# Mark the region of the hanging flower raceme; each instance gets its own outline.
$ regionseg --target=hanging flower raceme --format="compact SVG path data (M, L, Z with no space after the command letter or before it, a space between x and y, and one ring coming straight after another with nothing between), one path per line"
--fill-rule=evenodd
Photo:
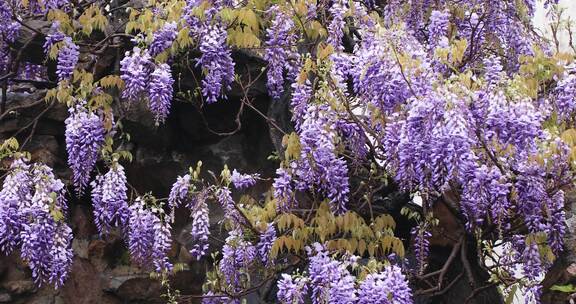
M192 224L191 234L193 243L190 253L192 257L198 260L206 255L209 245L208 239L210 234L209 212L206 202L206 198L207 192L202 191L196 195L195 199L190 202L189 209L191 210Z
M55 178L51 168L40 164L34 164L31 173L34 190L28 201L21 202L20 212L24 221L20 232L21 246L20 250L21 256L27 263L32 271L32 276L37 285L41 285L45 283L54 284L56 288L62 287L72 263L73 254L71 249L72 237L72 229L64 222L67 212L64 184L60 180Z
M346 75L351 77L353 81L354 92L360 96L366 105L375 105L380 112L390 113L399 105L404 104L413 94L422 94L429 89L430 81L425 76L424 71L430 70L431 65L424 48L417 40L406 35L405 31L382 29L374 35L368 35L354 51L354 56L344 61L345 65L341 69ZM412 58L420 63L419 69L412 71L398 64L398 56L400 51L412 54Z
M568 120L573 119L574 115L576 112L576 64L572 64L567 66L562 78L558 83L555 92L555 107L559 118L561 119Z
M69 0L32 0L28 2L28 7L29 11L35 14L46 14L49 10L58 9L65 11L69 10L71 4Z
M176 182L172 186L169 196L168 200L168 204L170 211L170 215L169 217L170 221L174 221L174 210L179 207L185 205L189 204L191 200L191 175L187 174L183 176L178 176Z
M299 130L299 136L301 149L299 159L290 161L287 168L279 168L274 183L274 195L278 202L278 211L286 211L295 204L293 192L294 188L300 191L313 190L316 186L330 201L332 212L339 213L345 212L349 191L348 168L344 159L338 156L336 149L337 134L336 125L337 119L333 110L324 105L308 107Z
M349 262L345 261L339 261L331 258L328 253L322 245L315 243L312 248L308 248L308 254L310 257L310 263L308 268L310 279L310 285L312 289L312 303L316 304L329 303L336 303L343 304L356 302L357 298L354 278L347 269Z
M463 212L467 219L467 227L472 231L474 227L482 227L488 213L493 221L498 225L499 229L506 230L509 226L510 221L508 219L510 211L512 207L508 198L511 189L511 185L496 166L489 167L485 165L466 168L467 172L463 187L461 205Z
M344 30L346 23L344 19L346 13L348 9L347 1L337 0L330 6L329 11L332 19L328 26L328 37L327 42L333 46L337 50L343 50L342 41L344 34Z
M170 48L177 35L177 24L174 22L167 22L164 26L154 33L153 36L152 41L149 47L150 56L154 57L158 55L166 50Z
M413 249L417 267L416 268L418 273L423 273L427 265L427 261L429 252L429 242L432 235L430 231L423 225L419 225L415 227L410 231L413 239Z
M64 40L66 37L60 30L60 22L56 21L52 23L48 36L47 34L46 36L46 40L43 46L45 54L47 55L49 54L51 50L53 45Z
M243 277L243 273L247 273L247 269L256 257L256 248L244 239L242 231L238 229L231 230L222 249L222 254L223 256L219 263L219 270L223 276L227 285L231 287L233 292L238 292L245 284L245 277Z
M529 281L528 285L526 289L527 293L526 296L527 300L537 303L539 303L541 298L542 288L539 281L539 277L543 276L548 266L543 263L540 253L538 243L537 245L536 239L529 236L525 240L519 237L516 241L521 243L516 246L523 251L521 252L522 266L522 273Z
M172 239L170 229L170 225L167 221L160 218L160 209L155 208L151 209L146 207L145 199L138 197L130 207L130 220L128 234L128 244L132 260L138 264L145 267L153 265L157 272L171 271L173 266L169 261L167 254L170 249Z
M531 280L535 280L543 273L544 269L539 251L537 242L533 239L530 239L524 247L524 250L522 254L522 258L524 261L522 270L524 275Z
M447 39L449 20L449 10L442 11L432 10L430 17L430 21L428 27L428 41L431 49L435 49L437 46L442 47L448 47L448 39Z
M185 206L190 210L190 214L192 221L191 235L193 244L190 253L193 258L200 260L206 253L209 247L208 239L210 234L209 227L209 218L208 207L206 203L207 193L204 189L197 193L192 193L193 187L191 183L192 177L188 174L178 177L176 182L173 185L169 197L168 202L170 213L167 219L170 223L174 221L174 212L177 207L181 206Z
M308 279L304 277L295 277L289 274L283 273L281 279L277 282L278 290L277 297L281 304L304 304L308 291Z
M550 172L546 173L539 168L533 166L530 168L524 167L522 173L518 178L514 185L515 190L518 196L518 204L517 208L524 220L529 231L533 233L544 232L548 238L548 244L552 247L554 254L562 251L563 237L566 229L564 221L565 217L565 213L563 209L564 201L564 194L561 190L551 193L547 187L546 174L550 174ZM558 164L563 161L557 160Z
M233 198L232 198L230 189L227 187L223 187L218 189L216 194L218 202L219 202L224 212L226 218L231 220L232 224L238 227L243 223L245 223L245 218L241 215L239 210L236 207Z
M503 67L501 64L500 57L495 56L491 56L484 59L483 61L485 69L484 72L484 76L489 85L493 85L498 83L503 77Z
M12 252L21 245L20 232L22 231L25 218L23 218L22 209L31 199L33 191L32 177L30 170L31 166L22 158L17 158L11 164L9 173L4 180L0 194L0 250L7 255Z
M231 176L231 181L236 189L243 189L248 188L255 185L256 183L256 179L259 178L259 174L243 174L239 173L236 169L234 169Z
M65 37L63 41L63 45L60 49L58 54L57 73L59 81L68 80L72 77L75 67L78 62L79 58L79 47L74 43L70 37Z
M402 273L400 268L394 265L390 265L385 267L383 271L379 273L369 274L360 285L358 293L358 304L410 304L414 303L412 297L412 292L409 286L406 278Z
M68 80L72 77L75 67L79 60L79 47L73 42L71 37L67 36L60 31L60 24L56 21L51 25L50 33L46 36L46 40L43 46L46 55L50 54L53 46L58 43L59 45L57 60L57 71L56 71L59 81Z
M313 304L335 303L348 304L352 303L365 304L413 304L412 292L408 284L408 280L401 271L400 267L393 265L386 265L379 273L369 273L362 282L357 282L349 270L357 261L359 257L351 256L343 256L339 258L329 253L320 243L315 243L306 248L309 256L308 277L283 274L277 284L278 288L277 296L280 303L288 304L299 304L306 303L309 295L308 290L311 289L311 300Z
M294 23L291 17L287 14L278 6L274 5L268 10L268 14L273 16L271 26L266 30L267 36L265 43L266 47L264 57L268 61L267 80L267 85L270 96L274 99L279 99L284 90L284 71L289 68L289 59L296 56L295 46L297 37L293 31L295 27Z
M164 122L170 111L173 94L173 90L172 86L174 82L169 64L159 64L150 76L150 81L148 89L149 101L149 107L155 118L156 124Z
M116 162L113 162L109 170L105 175L100 175L91 183L92 189L92 201L94 208L94 216L96 225L101 235L107 234L112 227L126 228L129 220L130 212L127 200L127 182L123 166Z
M536 142L538 139L543 137L542 127L541 125L544 120L544 114L541 110L536 108L530 100L510 101L506 99L502 91L490 97L492 99L488 107L486 122L487 128L486 134L489 140L497 140L500 144L505 145L510 144L521 150L520 156L526 156L526 153L535 152Z
M55 178L50 167L39 164L29 165L24 158L16 158L11 166L10 172L4 181L3 188L0 192L0 248L6 255L19 248L22 257L31 269L34 280L37 285L42 285L46 283L54 284L57 289L63 285L71 265L73 256L71 248L72 236L70 227L64 222L67 212L67 207L64 195L65 190L64 185L60 180Z
M132 49L132 53L126 52L124 59L120 63L121 78L125 84L125 88L122 93L122 97L129 100L137 100L145 96L147 85L149 81L149 76L153 65L150 54L145 50L136 47Z
M99 153L104 141L105 132L104 125L101 119L94 113L85 108L84 101L69 109L70 116L65 120L66 128L65 132L66 142L66 148L68 155L68 163L73 173L73 183L79 195L82 194L90 179L90 175L98 159Z
M171 271L173 266L169 260L167 255L172 245L171 226L167 221L163 221L157 220L154 225L154 241L152 249L152 259L156 272Z
M202 26L201 20L197 16L193 14L195 8L199 7L202 2L201 0L186 0L186 5L184 8L184 13L183 20L190 30L190 36L197 37Z
M297 81L292 84L292 97L290 103L291 110L292 114L292 120L294 123L295 130L299 131L305 115L307 110L306 110L312 97L312 90L310 81L307 79L301 83Z
M367 141L366 136L363 132L365 131L355 122L347 121L343 119L339 119L336 123L336 129L337 129L341 139L346 145L347 150L352 154L353 162L357 164L358 163L365 160L368 154Z
M349 192L348 169L346 163L343 158L337 156L335 143L337 134L335 128L333 113L326 107L316 107L310 106L304 118L300 133L301 155L296 172L300 183L299 190L304 190L311 187L310 180L318 185L330 200L332 212L341 213L345 211Z
M137 198L135 202L130 207L130 219L128 235L128 242L131 258L131 260L142 266L150 265L152 260L152 247L154 246L155 232L154 227L160 221L153 213L151 210L147 209L144 202L141 198Z
M511 227L514 220L521 219L525 228L532 234L538 235L547 242L538 246L557 254L563 246L562 240L566 227L562 221L564 200L560 185L565 185L570 174L567 148L545 125L551 116L552 100L545 99L533 100L522 94L510 94L502 87L511 81L502 70L498 59L490 58L485 60L485 83L479 82L479 87L474 91L463 88L460 84L442 83L418 98L410 98L401 109L388 118L384 143L387 160L386 165L402 189L430 194L432 201L448 191L455 191L459 193L461 211L467 219L466 225L469 231L481 231L489 227L496 236L505 239L516 233ZM518 250L518 257L509 261L513 265L536 265L542 272L548 265L544 263L538 264L534 253L539 250ZM416 247L414 251L419 257L423 249ZM419 243L419 236L416 229L415 244ZM534 279L536 271L531 271L531 275Z
M9 43L13 43L18 36L20 27L21 26L17 21L13 20L12 15L12 7L8 1L3 1L0 5L0 19L4 21L0 25L0 35L2 38L0 41L0 74L5 74L9 71L10 67L9 67L11 55Z
M45 66L33 64L31 63L25 63L24 62L23 67L20 68L18 73L20 78L23 79L35 81L45 81L47 78L47 69Z
M13 9L11 6L9 1L3 1L0 5L0 17L4 21L0 27L0 33L7 43L11 43L15 41L18 35L18 32L21 26L20 23L12 18L13 14Z
M474 156L470 150L471 143L468 113L463 102L454 94L446 90L439 92L431 92L424 98L410 100L410 107L407 111L406 117L392 116L391 123L387 124L384 143L388 160L388 168L391 172L395 172L395 177L401 187L408 189L427 191L433 189L445 190L450 179L457 173L459 168L467 163ZM448 112L444 110L448 103L454 104Z
M223 91L231 89L231 85L234 80L234 68L235 64L232 59L230 50L226 43L227 35L226 31L222 25L213 25L211 26L205 26L200 36L199 48L202 54L197 64L201 66L204 72L205 77L202 81L202 93L207 103L214 103L220 98L226 98Z
M257 245L258 254L263 264L268 265L273 263L270 257L270 252L274 243L277 238L276 234L276 230L273 224L269 223L265 232L260 235L260 239Z
M292 175L286 169L282 168L278 168L276 172L277 176L274 180L273 186L274 190L274 197L278 200L277 209L280 212L288 212L295 205L294 192L294 187L292 184Z

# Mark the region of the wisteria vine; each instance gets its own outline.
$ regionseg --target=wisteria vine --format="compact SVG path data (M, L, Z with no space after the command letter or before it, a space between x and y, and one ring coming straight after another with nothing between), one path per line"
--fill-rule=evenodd
M150 2L147 6L112 7L99 0L84 6L65 0L11 1L0 2L0 70L3 97L20 92L19 82L46 87L46 100L67 106L64 134L70 181L60 179L53 169L15 146L1 145L0 155L7 160L0 198L0 250L4 255L20 253L37 285L64 286L74 258L66 197L83 200L89 196L99 237L117 234L126 244L132 263L166 277L184 269L171 254L177 228L186 230L191 241L185 247L192 259L213 261L203 289L204 303L237 303L262 286L277 286L276 300L282 303L415 303L418 296L444 292L444 269L434 284L427 281L438 272L429 268L430 247L438 238L438 207L448 206L462 228L452 248L465 250L465 242L477 242L477 261L495 282L519 287L537 303L545 291L540 280L569 246L571 229L566 224L576 165L576 70L574 54L568 54L537 34L531 21L536 13L536 1L317 1L313 0L277 1L178 0ZM199 167L174 174L175 180L166 199L129 184L133 146L122 122L141 101L146 104L157 129L169 129L191 117L169 117L180 101L200 112L227 106L238 110L236 133L246 131L242 115L251 110L283 136L268 160L276 167L273 176L240 166L230 172L225 164L220 177ZM393 191L422 199L419 207L407 200L399 208L384 191ZM45 61L27 57L20 48L37 45L40 38ZM399 213L417 222L403 231L387 213ZM547 18L559 18L558 1L544 1ZM285 125L266 114L286 107ZM46 27L36 31L28 22L45 17ZM265 109L255 100L263 96L270 97ZM419 290L423 282L438 289Z

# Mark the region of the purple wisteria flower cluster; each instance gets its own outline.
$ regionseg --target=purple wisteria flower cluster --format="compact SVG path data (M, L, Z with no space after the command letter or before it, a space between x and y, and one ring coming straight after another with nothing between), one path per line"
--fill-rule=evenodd
M60 44L57 57L57 69L56 73L59 81L70 80L73 74L75 68L79 60L80 51L78 46L73 42L71 37L67 36L60 31L60 25L57 21L51 24L50 34L46 36L46 40L44 44L44 50L46 54L49 54L53 46L57 43Z
M480 3L476 1L469 1L459 2L458 6L465 14L449 16L446 10L450 8L450 1L443 2L440 6L431 1L415 1L408 4L407 13L403 13L402 1L393 1L385 7L386 18L390 22L405 22L411 35L420 41L429 45L433 56L433 51L436 46L446 47L446 31L449 21L453 21L455 31L451 34L460 39L465 39L469 42L474 42L475 47L469 45L466 51L467 54L473 53L481 59L486 55L478 52L480 45L504 46L503 52L507 54L504 56L510 60L506 66L507 70L517 71L520 66L518 59L521 55L533 55L531 44L536 39L523 24L521 19L514 17L527 14L526 18L532 18L534 13L534 2L524 0L522 4L505 1L493 1L489 3Z
M235 64L232 58L231 48L227 43L228 36L227 25L222 19L220 14L224 9L228 9L234 6L234 1L214 0L205 2L193 0L186 1L185 15L184 17L189 29L190 36L197 40L198 47L201 53L201 57L197 61L196 67L201 67L204 77L201 82L202 89L201 90L205 102L209 104L216 102L219 99L226 99L226 91L230 90L235 78L234 70ZM191 13L200 6L201 7L203 3L208 5L201 18Z
M21 244L20 233L23 224L22 219L21 209L24 205L23 202L31 201L33 186L30 173L31 166L23 159L15 159L11 165L9 174L4 180L2 188L0 192L0 248L4 254L11 254Z
M177 34L177 24L174 22L167 22L164 26L153 34L152 41L149 46L149 51L151 56L154 57L158 55L166 50L171 47L172 44L176 38Z
M11 61L10 59L11 57L9 44L14 42L18 36L18 32L20 28L20 24L16 21L12 20L12 9L8 1L3 1L0 5L0 19L5 21L0 25L0 37L3 37L0 40L0 73L3 74L9 72L10 67L8 66Z
M356 263L357 257L345 257L338 259L332 256L322 245L316 243L307 249L310 260L308 268L309 276L300 276L284 274L277 284L279 290L277 296L280 303L305 303L309 296L314 304L328 303L387 304L413 304L412 293L407 280L398 266L392 265L384 266L381 272L368 274L361 282L357 282L355 278L350 271L352 264Z
M488 84L491 85L497 84L503 77L503 66L501 65L501 61L499 57L495 56L491 56L483 59L485 74L484 72L484 77Z
M57 43L64 40L66 36L60 30L60 24L57 20L51 24L51 27L47 36L46 34L46 40L43 46L45 54L48 55L50 52L53 46Z
M559 118L566 120L573 119L576 109L576 64L572 64L566 67L563 77L559 82L556 88L555 93L556 96L555 101L555 107L557 111Z
M230 188L226 187L221 187L216 193L217 199L221 207L224 211L225 217L230 220L232 224L236 227L238 227L244 223L245 223L245 219L237 208L231 194Z
M171 213L169 216L170 221L174 221L174 212L177 207L184 206L189 210L192 221L191 235L193 243L190 252L191 256L198 260L205 256L209 247L208 239L210 234L209 210L206 202L208 194L208 191L204 189L195 193L192 192L194 188L191 176L188 174L183 176L179 176L173 185L168 200Z
M148 81L149 74L151 73L152 68L151 55L145 50L135 47L131 53L127 51L124 58L120 63L121 79L124 81L126 89L122 92L122 97L129 100L138 100L144 96Z
M385 267L382 272L378 273L369 274L360 285L358 293L358 304L408 304L413 303L412 292L405 277L402 273L400 268L392 264L391 266Z
M226 239L225 243L222 249L222 258L219 263L218 267L220 272L223 276L227 285L228 285L232 292L238 292L246 285L246 275L248 272L248 268L253 262L257 255L257 251L255 247L244 239L243 232L239 229L231 230L229 235Z
M63 41L63 45L60 49L58 55L57 73L59 81L70 80L73 74L75 67L78 62L79 58L79 47L74 43L70 37L65 37Z
M191 236L194 243L190 252L191 256L197 260L205 256L209 248L209 244L208 239L210 234L209 211L206 202L206 192L200 192L196 197L193 204L188 207L191 210L192 224Z
M410 82L406 82L405 77L406 72L397 64L398 49L402 49L411 54L416 59L420 61L422 70L430 70L431 64L424 47L411 37L403 37L401 31L386 30L378 35L369 35L361 42L361 46L354 51L354 55L348 59L350 68L342 68L352 80L355 93L359 95L368 104L374 105L380 111L384 113L390 113L401 104L405 103L413 94L420 94L428 89L429 81L421 74L412 75Z
M151 111L155 116L156 123L163 123L168 115L170 111L171 102L173 97L173 88L172 88L174 81L172 77L171 69L168 64L159 64L150 76L149 91L149 107Z
M158 272L162 272L171 271L173 266L168 259L167 254L171 247L172 238L171 236L170 223L162 219L160 209L147 207L145 199L138 197L130 207L130 223L128 231L128 244L132 260L142 266L154 265L154 269Z
M290 15L287 14L277 6L272 6L268 11L269 15L273 16L271 25L266 31L267 35L267 39L265 43L267 47L263 58L268 61L267 80L267 85L270 96L275 99L279 99L284 91L284 70L292 70L291 63L297 56L296 45L298 36L293 32L295 25Z
M350 262L345 259L341 260L337 260L332 258L324 247L318 243L314 243L312 248L308 248L310 259L310 263L308 268L312 293L311 297L314 304L329 303L355 303L358 299L356 292L355 279L348 269Z
M112 227L119 227L124 228L128 225L130 214L127 195L127 181L123 166L116 162L114 162L106 174L97 176L91 184L92 188L92 202L94 209L94 215L95 223L101 235L107 234Z
M327 41L330 44L337 50L343 50L342 41L344 34L345 24L346 26L345 18L345 14L348 9L347 1L340 0L336 0L329 9L332 19L328 25L328 29L329 35Z
M222 25L216 24L217 25L206 26L203 28L200 35L199 48L202 54L196 65L203 67L202 68L206 77L202 81L202 93L207 103L214 103L220 98L227 98L224 94L225 90L230 90L234 79L234 68L235 64L231 56L231 52L226 43L227 35L226 31Z
M301 124L302 124L307 111L307 108L311 100L313 94L311 84L307 78L303 83L297 82L292 83L292 94L290 103L292 115L292 121L294 122L294 126L296 130L300 130Z
M23 260L25 260L32 271L32 276L37 285L52 284L57 288L61 287L65 281L72 263L73 255L71 247L72 239L72 230L65 222L67 215L67 207L64 184L54 176L51 168L42 164L29 164L25 158L16 158L13 162L0 192L0 249L3 253L8 254L18 249Z
M121 79L124 80L126 87L122 93L122 97L128 100L133 101L144 99L148 99L149 110L153 113L157 124L164 122L170 111L173 95L173 86L174 82L170 65L163 63L155 65L148 50L143 50L135 46L131 53L127 52L125 58L120 62L121 68Z
M563 191L556 186L570 179L568 153L564 143L546 130L543 124L551 115L549 101L535 102L524 97L506 95L495 84L506 80L498 63L492 59L486 66L486 85L478 91L468 93L469 98L462 98L454 94L450 85L439 86L422 97L408 99L403 115L393 116L386 128L384 140L388 168L400 186L409 191L431 194L433 200L445 192L457 188L461 194L461 210L467 220L466 226L471 231L494 225L499 236L505 240L511 237L511 223L514 218L522 217L531 235L541 233L547 236L546 247L557 253L562 250L562 241L565 230L563 204ZM532 248L531 255L521 254L515 263L535 264L537 251ZM546 159L539 162L533 156L549 153L549 148L555 151ZM416 244L421 243L421 234L416 234ZM547 267L536 267L541 274ZM420 245L415 252L424 252Z
M154 271L159 273L172 271L173 266L168 257L168 253L172 245L171 225L174 219L174 214L172 210L171 214L165 214L161 207L149 202L154 200L151 196L137 197L129 207L127 195L127 182L123 166L114 159L107 174L97 176L91 184L92 188L92 201L94 208L94 216L96 225L101 235L108 234L113 227L121 228L121 235L126 238L132 261L138 265L146 269L153 267ZM173 209L177 207L180 202L170 206ZM174 195L170 200L174 200Z
M283 304L305 304L305 299L308 293L308 278L304 277L296 277L289 274L283 273L281 279L277 282L278 290L277 297L279 301Z
M169 196L168 201L169 209L172 211L169 217L172 222L174 217L173 213L179 206L183 206L188 204L192 200L191 191L192 193L191 175L187 174L183 176L178 176L176 181L172 186Z
M73 183L78 194L82 194L89 182L91 173L95 165L104 142L105 133L104 124L100 117L86 108L84 102L80 102L75 106L69 109L70 116L65 120L66 128L65 132L66 142L66 148L68 155L68 163L73 173Z
M435 10L431 12L429 25L428 26L428 38L429 46L433 49L437 47L448 47L448 37L447 39L449 20L450 15L447 10L441 11Z
M25 63L19 70L19 77L20 79L36 81L45 81L47 78L47 68L44 66L31 63Z
M272 261L269 256L272 247L277 238L277 234L276 229L272 223L268 223L266 231L260 235L260 240L256 246L258 251L258 255L264 265L271 265Z
M294 188L300 191L310 190L317 185L330 200L330 206L335 213L345 212L349 191L348 168L345 160L337 155L336 147L337 133L334 113L328 107L318 106L309 106L301 124L299 132L301 149L300 159L291 161L288 168L281 168L277 170L278 175L274 182L275 196L279 202L280 210L284 210L293 203L292 201Z
M195 0L188 0L185 10L187 12L184 17L189 29L190 35L197 41L202 56L197 60L196 66L201 67L204 77L201 82L202 87L201 91L206 103L210 104L215 102L219 99L226 99L226 91L230 90L235 77L234 72L235 64L232 58L231 48L227 45L228 34L226 28L227 25L223 22L218 14L224 9L233 6L233 1L213 0L205 2L209 5L203 14L203 20L197 16L192 14L193 10L201 6L203 2Z
M429 247L430 239L432 235L430 231L421 225L419 225L411 229L411 233L413 240L413 251L416 258L416 268L418 273L423 273L427 264L426 262L428 257L429 251Z
M28 4L28 8L31 13L38 14L46 14L50 10L55 9L68 10L71 4L69 0L31 0Z
M293 171L282 168L278 168L276 172L276 177L273 183L274 193L274 197L278 200L277 207L278 212L287 212L293 207L295 207L294 186L291 173ZM294 164L294 168L297 166Z
M258 174L243 174L239 173L236 169L234 169L231 176L231 181L236 189L245 189L251 187L255 185L260 175Z

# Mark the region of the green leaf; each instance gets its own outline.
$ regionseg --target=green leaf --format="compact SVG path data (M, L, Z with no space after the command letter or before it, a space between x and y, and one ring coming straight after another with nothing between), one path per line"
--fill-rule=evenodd
M550 290L562 292L567 293L572 293L576 292L576 286L572 285L573 284L569 284L567 285L555 285L550 288Z
M518 289L518 285L513 285L511 290L508 295L505 301L505 304L512 304L517 290Z

